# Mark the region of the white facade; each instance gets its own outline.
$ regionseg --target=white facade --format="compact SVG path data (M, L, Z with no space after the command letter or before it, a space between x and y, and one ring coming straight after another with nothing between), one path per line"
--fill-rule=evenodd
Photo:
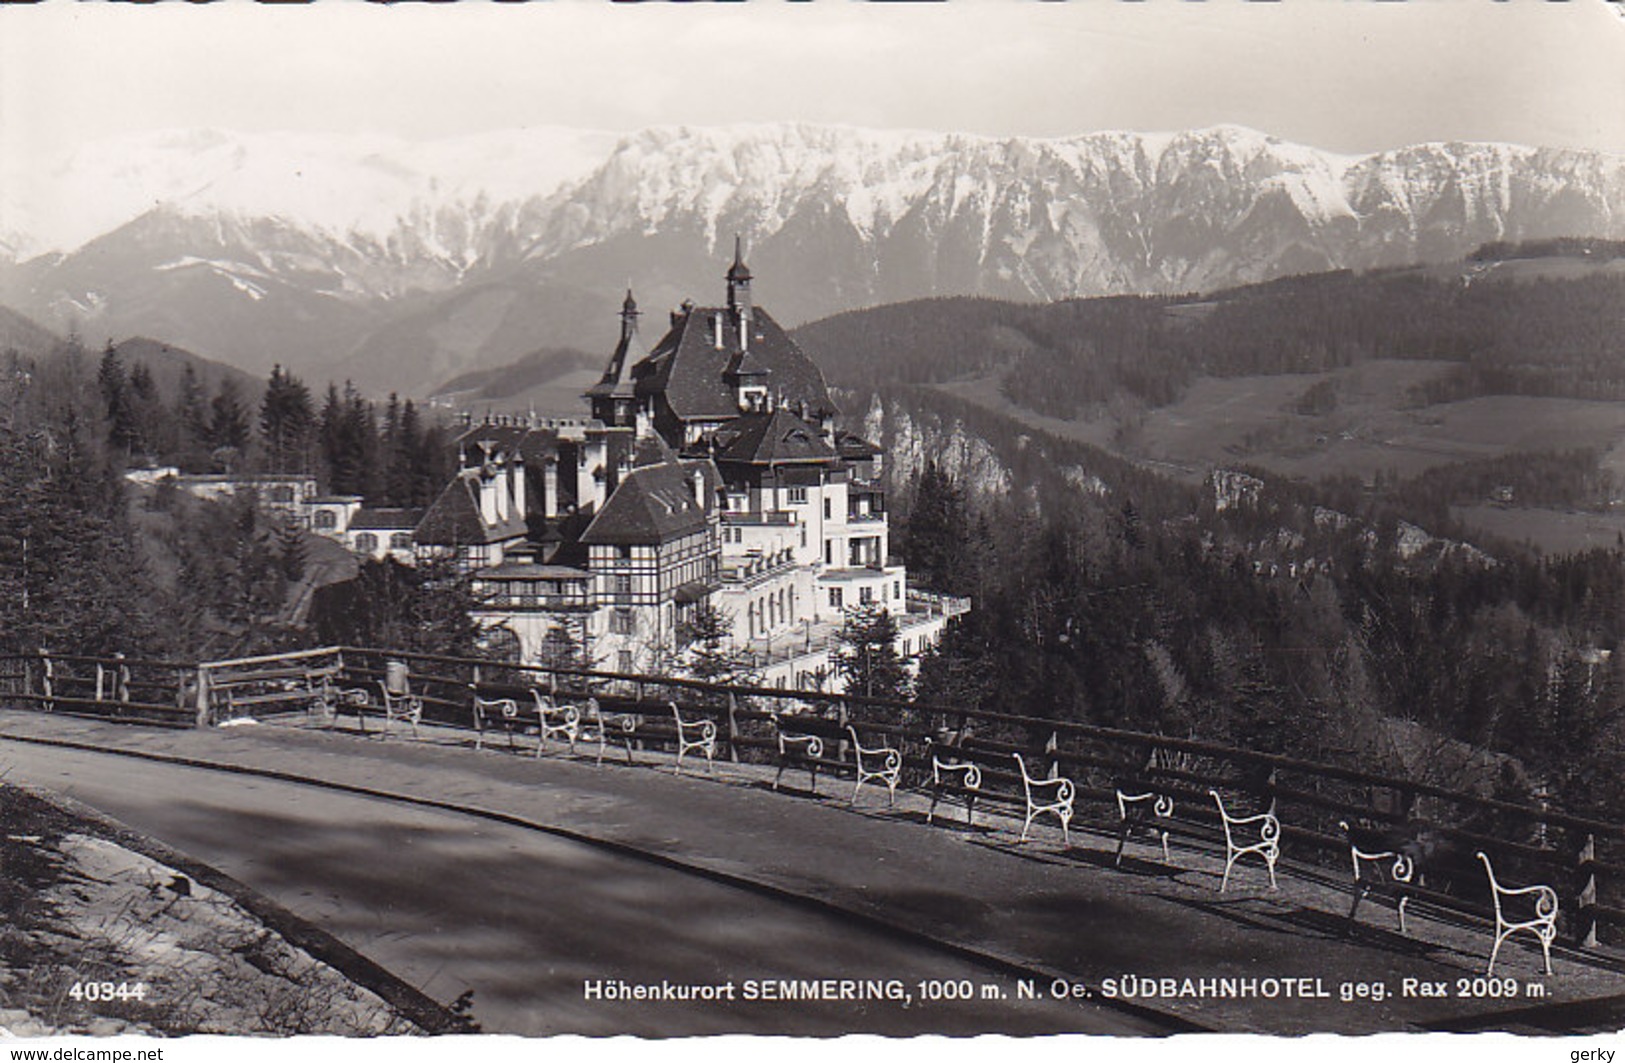
M620 340L601 379L586 394L594 419L570 438L555 432L545 454L493 426L479 459L500 469L503 456L524 452L544 475L528 511L544 522L548 532L529 546L488 537L484 550L534 550L539 566L517 556L487 555L479 585L500 588L480 616L513 632L524 660L538 659L550 631L567 624L596 668L625 673L674 671L684 654L685 621L702 603L714 607L729 623L733 648L772 686L831 687L837 635L853 609L882 608L897 621L899 652L911 660L936 641L955 609L910 595L903 566L890 563L889 525L875 447L835 432L835 408L820 371L751 297L751 275L737 246L724 308L684 305L672 314L670 330L651 348L638 335L639 312L630 291L622 307ZM482 526L502 525L501 500L487 513L482 494ZM568 581L574 591L525 590ZM481 438L478 428L463 436L465 450Z

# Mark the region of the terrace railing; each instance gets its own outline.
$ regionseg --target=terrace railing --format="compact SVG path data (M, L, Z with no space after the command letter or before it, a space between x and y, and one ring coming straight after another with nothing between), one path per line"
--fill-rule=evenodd
M196 725L194 695L198 667L192 663L127 658L121 654L94 656L54 653L43 649L33 653L0 655L0 704L62 714L154 726L184 728Z
M1417 780L1182 737L1131 731L1026 715L803 690L716 684L691 679L512 663L357 647L334 647L234 664L227 671L274 665L277 660L332 661L334 685L372 690L398 661L423 704L423 722L473 730L473 699L525 698L537 687L558 699L596 697L604 711L669 721L673 703L688 717L707 717L717 724L719 758L772 763L778 747L772 720L812 713L901 750L904 786L929 787L932 745L946 735L971 736L986 758L1008 758L1009 768L985 763L982 808L992 794L1021 789L1011 753L1020 753L1035 776L1066 775L1076 786L1077 826L1092 826L1114 835L1119 827L1115 792L1124 779L1167 796L1175 803L1174 832L1210 846L1223 839L1210 788L1245 811L1273 810L1283 826L1283 854L1307 872L1333 878L1348 865L1349 840L1339 821L1406 830L1457 851L1493 850L1498 873L1508 880L1551 882L1564 897L1564 937L1583 944L1596 942L1599 928L1614 938L1625 937L1625 824L1515 803ZM211 722L209 682L224 666L40 653L0 656L0 706L182 728ZM1451 877L1448 868L1427 887L1443 895L1482 889L1481 876ZM841 741L825 747L824 767L849 771L852 756Z

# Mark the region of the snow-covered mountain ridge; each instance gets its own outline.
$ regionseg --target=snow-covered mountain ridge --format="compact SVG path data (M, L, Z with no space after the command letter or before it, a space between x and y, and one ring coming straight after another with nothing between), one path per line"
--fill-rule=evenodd
M89 145L34 184L0 189L0 303L91 333L154 332L239 364L380 357L368 336L405 313L431 341L436 366L462 370L550 345L602 346L610 332L531 334L544 324L508 320L530 291L613 304L629 277L653 307L686 296L704 298L735 233L745 236L763 299L787 325L862 305L953 293L1042 300L1116 293L1204 290L1302 272L1458 258L1483 242L1577 235L1625 239L1625 156L1497 144L1431 143L1357 156L1333 154L1234 126L1164 134L1104 132L1059 138L996 137L782 123L711 128L661 127L624 135L538 128L417 144L367 137L181 131ZM553 321L597 318L597 304L577 315L548 314ZM292 334L277 332L291 313L301 324ZM470 298L495 283L505 295ZM288 352L290 340L323 350Z

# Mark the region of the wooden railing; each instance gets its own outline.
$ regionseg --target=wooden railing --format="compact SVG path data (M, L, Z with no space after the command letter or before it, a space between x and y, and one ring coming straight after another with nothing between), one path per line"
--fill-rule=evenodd
M196 721L192 698L197 672L196 664L170 661L130 659L118 654L102 657L53 653L43 650L30 654L0 655L0 703L12 707L29 707L48 712L164 727L193 727Z
M822 692L717 684L696 680L594 670L513 665L473 659L344 648L346 676L365 681L381 675L386 659L406 661L425 706L425 719L459 727L472 727L471 692L484 697L517 696L538 685L560 697L595 695L606 710L660 718L674 702L687 714L705 714L717 722L723 759L770 762L778 751L772 716L812 712L881 736L904 752L905 786L928 786L931 762L926 740L970 732L983 752L1021 753L1046 774L1068 775L1077 785L1079 822L1115 830L1117 784L1126 777L1152 785L1175 800L1176 822L1184 833L1208 843L1219 836L1219 819L1209 788L1235 796L1243 809L1273 808L1282 822L1287 857L1338 872L1348 863L1348 836L1337 826L1341 820L1424 831L1467 852L1487 847L1519 875L1560 885L1569 939L1594 944L1599 926L1625 930L1625 825L1496 799L1416 780L1183 737L1159 735L1023 715ZM984 766L985 790L1015 793L1020 787L1013 758L1005 770ZM851 754L843 746L827 747L824 768L851 772ZM1480 887L1480 881L1463 879L1434 890L1440 896Z
M1507 878L1551 883L1564 898L1565 938L1584 944L1595 943L1599 926L1616 937L1625 932L1625 825L1354 768L1241 749L1190 737L1159 735L1031 716L822 692L709 683L691 679L530 665L355 647L332 647L318 651L214 665L39 653L0 657L0 705L161 726L193 726L208 720L210 677L289 659L335 661L334 684L375 690L392 660L406 664L413 692L423 699L423 722L473 730L473 698L529 698L537 686L559 699L592 695L605 710L650 720L641 741L662 743L659 721L671 719L670 705L716 722L722 759L771 763L778 753L773 715L817 714L842 728L851 723L865 736L881 736L904 755L904 786L927 787L932 763L927 741L970 734L985 758L983 800L1020 792L1013 757L1001 768L997 761L1018 752L1036 774L1067 776L1077 786L1078 824L1116 829L1116 788L1127 778L1173 799L1175 830L1210 845L1218 835L1218 815L1207 791L1216 788L1246 811L1273 809L1283 825L1286 858L1334 874L1348 861L1348 840L1338 822L1423 831L1470 854L1477 847L1496 853L1496 868ZM828 770L851 772L851 755L844 743L829 743L822 764Z

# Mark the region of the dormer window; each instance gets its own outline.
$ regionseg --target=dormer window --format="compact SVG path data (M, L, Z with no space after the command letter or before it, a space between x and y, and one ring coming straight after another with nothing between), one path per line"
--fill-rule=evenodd
M740 409L745 412L757 412L765 410L767 406L767 390L765 386L741 386L738 390L738 404Z

